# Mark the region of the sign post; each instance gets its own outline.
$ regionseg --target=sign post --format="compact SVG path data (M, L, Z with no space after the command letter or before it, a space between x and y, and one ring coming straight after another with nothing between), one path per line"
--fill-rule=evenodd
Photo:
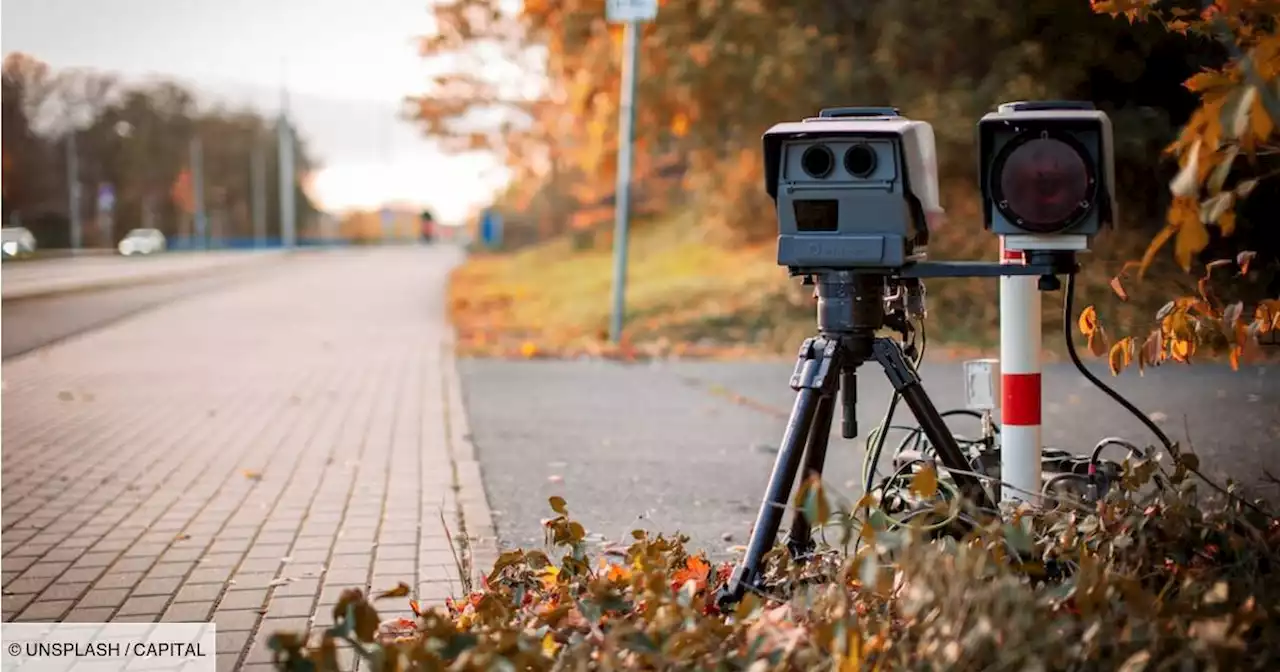
M113 236L113 219L115 200L115 192L113 186L109 183L103 183L98 186L97 201L97 210L99 221L103 231L107 247L113 247L115 243Z
M620 102L617 177L615 203L615 220L612 316L610 330L611 342L620 342L624 321L631 176L636 86L636 73L640 48L640 24L655 20L658 8L658 0L607 0L606 15L610 22L625 24Z
M390 242L392 238L394 216L392 210L388 207L383 207L380 211L380 218L382 230L383 244Z

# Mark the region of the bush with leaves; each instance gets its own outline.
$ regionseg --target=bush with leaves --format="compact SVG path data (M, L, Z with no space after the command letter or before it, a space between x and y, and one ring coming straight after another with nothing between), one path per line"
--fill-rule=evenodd
M863 517L838 510L824 520L847 543L859 529L860 542L852 552L823 543L812 561L796 565L780 547L767 556L765 589L751 592L727 613L719 610L714 597L732 569L685 549L687 538L635 531L631 545L590 553L584 527L570 517L563 498L550 499L555 516L545 522L547 550L511 550L503 554L475 592L432 609L410 602L418 618L380 621L375 608L359 591L348 591L334 610L335 625L309 643L298 634L278 633L270 641L282 670L338 670L338 648L351 647L370 670L771 669L906 670L996 669L1039 670L1280 669L1280 585L1269 574L1280 560L1280 520L1238 497L1210 502L1198 496L1193 453L1178 453L1171 470L1158 459L1125 462L1121 483L1095 506L1063 499L1050 508L1005 509L1003 518L975 519L967 535L930 539L917 527L894 527L878 507ZM936 500L939 513L955 504L939 499L938 478L926 467L911 485L917 497ZM814 481L795 500L813 515L834 510Z
M1255 190L1260 181L1280 174L1271 158L1280 148L1275 139L1280 111L1280 2L1269 0L1216 0L1190 10L1185 3L1156 3L1145 0L1091 0L1095 12L1127 17L1131 22L1159 22L1170 31L1216 39L1228 55L1227 63L1219 69L1207 69L1186 80L1185 86L1200 97L1200 105L1166 152L1178 158L1180 170L1169 186L1172 198L1164 226L1153 239L1142 258L1125 264L1111 285L1122 301L1128 298L1122 283L1133 272L1141 279L1159 251L1172 242L1176 263L1188 273L1197 265L1197 257L1210 246L1212 227L1225 239L1236 233L1236 210ZM1147 335L1128 336L1109 345L1092 305L1079 317L1094 354L1108 354L1113 374L1135 360L1142 366L1167 360L1190 363L1197 350L1228 351L1232 368L1259 357L1258 339L1280 326L1280 296L1231 301L1222 298L1257 276L1254 251L1242 251L1233 258L1207 262L1195 294L1176 297L1157 312L1155 328ZM1273 226L1275 222L1258 222L1262 226Z

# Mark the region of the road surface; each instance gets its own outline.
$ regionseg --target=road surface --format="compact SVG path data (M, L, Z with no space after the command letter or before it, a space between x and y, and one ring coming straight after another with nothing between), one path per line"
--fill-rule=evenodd
M793 363L724 363L698 362L625 365L609 362L506 361L462 361L464 385L475 440L500 538L506 547L541 544L540 519L550 515L546 498L560 494L585 527L612 540L625 540L632 529L688 533L693 545L723 558L734 545L744 544L760 502L793 397L788 385ZM1102 370L1102 377L1160 424L1171 439L1194 447L1206 472L1256 482L1266 468L1280 477L1280 368L1257 367L1233 372L1224 366L1164 367L1140 377L1135 373L1112 379ZM1084 453L1105 436L1118 435L1142 444L1154 442L1142 424L1088 383L1070 364L1045 367L1045 444ZM828 488L856 502L863 440L843 441L836 425L826 473ZM959 363L928 362L920 373L940 410L963 406L963 381ZM860 374L858 421L864 437L885 412L891 388L883 376L870 369ZM901 404L894 424L916 425ZM976 433L972 424L956 428ZM1274 487L1259 492L1274 496Z

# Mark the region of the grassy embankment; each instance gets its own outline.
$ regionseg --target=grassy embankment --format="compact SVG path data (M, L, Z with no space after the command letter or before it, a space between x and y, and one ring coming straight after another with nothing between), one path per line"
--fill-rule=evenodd
M693 216L679 215L662 220L641 222L633 230L630 245L625 338L621 349L606 345L611 303L613 255L607 244L593 250L575 251L567 238L556 239L512 253L477 253L455 272L450 287L450 311L460 335L460 349L466 355L522 357L592 355L631 357L670 355L717 357L790 357L815 326L812 292L776 265L774 243L732 249L707 241ZM994 279L944 279L927 281L929 350L936 356L996 355L998 340L998 282ZM1108 247L1134 251L1128 254L1086 255L1076 310L1096 302L1105 324L1119 332L1151 324L1150 317L1176 288L1167 281L1147 280L1141 293L1130 287L1131 301L1122 304L1107 285L1123 259L1141 255L1141 241L1134 235L1113 234ZM935 235L930 252L934 258L995 260L997 251L995 238L983 233L979 224L967 222ZM1061 291L1043 295L1045 345L1050 358L1061 350Z

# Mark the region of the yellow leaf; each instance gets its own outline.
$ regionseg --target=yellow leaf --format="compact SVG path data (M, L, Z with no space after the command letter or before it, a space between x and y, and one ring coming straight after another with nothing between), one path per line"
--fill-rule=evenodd
M542 653L549 658L554 658L561 646L554 638L551 632L547 632L542 639L541 646Z
M1091 336L1098 327L1097 320L1096 310L1093 305L1088 305L1081 313L1078 319L1078 327L1082 334L1086 336Z
M1198 138L1186 153L1184 162L1179 172L1170 183L1169 187L1173 197L1189 197L1195 194L1199 184L1198 177L1200 162L1199 156L1202 141Z
M1194 345L1193 341L1174 338L1171 344L1170 353L1171 357L1176 361L1180 362L1184 362L1188 361L1194 350Z
M1113 376L1117 375L1129 365L1131 360L1131 355L1132 337L1126 337L1117 342L1111 347L1108 359L1110 370Z
M1176 227L1172 225L1167 225L1154 237L1146 250L1140 263L1139 272L1139 278L1142 278L1159 251L1177 231Z
M937 474L935 468L930 465L926 465L917 472L911 480L910 489L922 498L930 498L936 495L938 488L938 483Z
M521 344L520 350L521 356L527 359L530 359L534 357L538 354L538 349L535 343L527 341Z
M557 583L557 578L560 571L558 567L552 566L547 566L540 574L540 580L544 589L549 591L554 589Z
M671 124L671 132L677 137L684 137L687 133L689 125L689 118L683 113L677 113L673 118Z
M1236 214L1234 210L1227 210L1220 215L1217 222L1219 228L1224 236L1229 236L1233 234L1236 223Z
M396 587L382 592L376 595L374 599L405 597L410 594L410 588L405 582L400 582Z
M1186 271L1190 271L1191 264L1193 256L1203 250L1209 244L1209 234L1203 222L1197 217L1194 221L1190 220L1184 221L1178 229L1175 244L1175 257L1180 266Z
M1269 139L1274 130L1274 123L1265 107L1261 96L1255 96L1250 114L1250 130L1256 143L1264 143Z

